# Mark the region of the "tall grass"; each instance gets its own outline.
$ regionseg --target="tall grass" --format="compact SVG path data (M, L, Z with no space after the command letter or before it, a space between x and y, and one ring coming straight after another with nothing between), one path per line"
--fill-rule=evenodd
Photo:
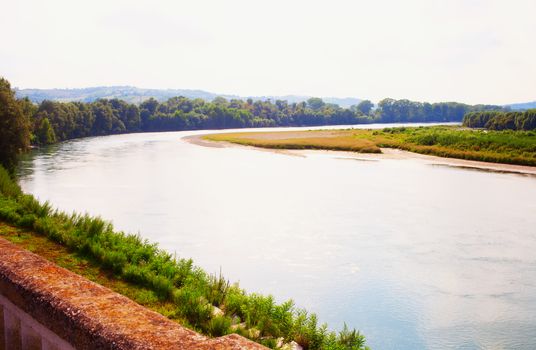
M316 150L321 149L339 151L348 151L364 153L380 153L381 151L372 141L362 138L354 138L351 134L338 132L337 133L331 132L326 136L316 131L306 131L304 132L278 132L234 133L216 134L203 136L205 139L213 141L224 141L249 146L276 149L311 149ZM264 139L264 135L274 136L275 135L280 136L275 138L269 137ZM305 133L308 137L304 137Z
M365 349L364 342L359 339L349 341L347 336L328 332L326 326L318 326L316 316L296 308L291 300L278 305L272 297L246 293L236 285L232 285L221 275L210 275L194 265L191 259L178 259L137 235L131 235L115 231L110 223L98 217L76 214L68 214L53 209L49 202L41 203L31 195L23 194L19 186L12 180L7 172L0 165L0 219L16 226L31 229L53 241L65 246L70 250L93 261L117 278L150 290L162 301L171 302L175 305L175 317L188 321L187 326L209 335L218 336L235 332L273 348L282 342L296 341L306 349Z
M536 133L523 131L501 131L471 130L452 127L432 127L422 128L408 128L404 131L397 134L391 134L391 139L394 143L395 147L419 153L431 154L440 156L490 162L536 166Z
M13 181L8 172L4 167L0 166L0 193L5 196L9 197L14 198L22 194L21 190L17 183Z

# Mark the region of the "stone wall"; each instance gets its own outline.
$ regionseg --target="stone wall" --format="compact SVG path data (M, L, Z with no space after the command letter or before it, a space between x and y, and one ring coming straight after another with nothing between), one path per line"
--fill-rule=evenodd
M211 339L188 329L110 290L62 268L32 253L22 249L0 238L0 350L20 350L109 349L126 349L131 350L146 349L267 349L236 334Z

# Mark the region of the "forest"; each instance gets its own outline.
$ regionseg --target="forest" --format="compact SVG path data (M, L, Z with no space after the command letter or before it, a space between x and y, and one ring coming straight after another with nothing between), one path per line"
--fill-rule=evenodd
M485 105L470 105L453 102L435 103L423 103L406 100L383 99L376 106L367 99L347 109L325 102L319 98L309 98L306 102L290 103L282 100L270 101L230 99L219 97L210 102L200 99L192 99L184 97L172 97L163 103L151 98L139 104L131 104L119 99L101 99L91 102L60 102L45 100L36 105L27 98L17 99L7 79L0 78L0 129L1 137L0 162L9 168L13 166L17 155L26 150L32 145L40 146L77 138L136 132L178 131L183 130L294 126L345 125L369 123L424 122L461 122L466 113L478 111L503 110L501 106Z
M525 111L508 112L502 111L487 111L471 112L466 115L463 120L463 125L467 127L476 128L483 128L491 130L523 130L528 131L536 129L536 109L532 109Z

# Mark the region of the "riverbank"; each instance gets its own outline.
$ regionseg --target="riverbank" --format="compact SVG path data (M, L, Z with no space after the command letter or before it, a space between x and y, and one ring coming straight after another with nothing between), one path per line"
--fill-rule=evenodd
M273 132L255 132L251 133L243 132L201 135L187 138L189 142L207 146L215 142L221 142L241 145L280 150L318 150L345 151L359 153L361 157L366 154L394 154L385 149L394 149L411 152L415 158L417 154L438 157L431 160L444 162L444 158L454 159L447 163L454 166L464 166L502 171L533 173L536 165L536 134L529 132L514 132L510 131L496 132L477 130L446 126L435 126L433 127L411 127L387 128L380 130L358 130L354 129L340 130L324 130Z
M23 193L18 185L12 180L4 169L0 166L0 235L68 268L131 298L136 301L189 328L211 336L219 336L236 333L271 348L291 347L293 342L307 349L365 349L364 338L359 332L346 329L338 335L327 331L326 326L318 324L316 316L296 307L291 300L277 305L273 297L247 293L236 284L232 284L221 275L211 275L194 265L192 260L178 259L138 236L115 231L111 224L99 218L76 214L69 214L53 209L49 203L41 203L32 196ZM345 347L349 338L351 346Z
M237 350L246 349L265 350L266 348L235 334L222 337L210 338L185 328L178 323L171 320L98 283L93 282L82 276L59 266L54 262L19 246L21 242L15 238L27 234L19 232L15 236L10 234L17 228L7 228L7 235L16 241L15 245L2 237L6 232L6 227L0 223L0 349L60 349L64 350L85 349L115 349L120 350L171 349L218 349ZM26 247L43 252L42 248L28 245ZM70 252L62 252L62 256Z
M472 334L485 334L484 347L520 348L519 344L534 344L530 334L523 326L534 310L533 291L524 286L535 277L531 267L535 240L532 234L535 188L533 178L423 165L414 160L348 160L345 154L360 157L365 154L314 150L309 158L277 155L270 149L258 150L235 145L232 149L200 147L181 140L183 136L214 132L197 132L134 134L74 141L35 153L20 166L20 182L26 192L50 201L66 211L86 211L113 219L115 227L128 232L138 232L151 242L158 242L162 248L181 257L190 257L205 270L217 274L221 267L226 276L251 292L273 294L279 303L293 297L298 304L318 313L319 319L337 329L343 329L342 321L363 331L371 347L411 349L471 346L472 336L458 332L461 326ZM475 319L473 310L505 310ZM505 332L493 332L495 323L510 322ZM452 305L447 310L436 305Z

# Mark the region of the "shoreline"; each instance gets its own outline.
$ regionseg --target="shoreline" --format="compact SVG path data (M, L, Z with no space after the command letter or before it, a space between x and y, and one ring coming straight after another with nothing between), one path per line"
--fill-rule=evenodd
M345 159L351 159L367 161L394 160L416 160L432 166L442 166L460 168L469 170L484 171L508 174L513 174L529 176L536 176L536 167L531 166L489 162L443 157L428 155L392 148L381 148L382 153L362 153L347 151L319 150L307 149L300 150L290 149L278 149L249 146L223 141L214 141L203 139L203 137L210 134L201 134L182 137L181 139L192 144L205 147L222 148L236 147L243 148L248 148L256 150L292 156L304 157L315 154L327 154L341 157Z

